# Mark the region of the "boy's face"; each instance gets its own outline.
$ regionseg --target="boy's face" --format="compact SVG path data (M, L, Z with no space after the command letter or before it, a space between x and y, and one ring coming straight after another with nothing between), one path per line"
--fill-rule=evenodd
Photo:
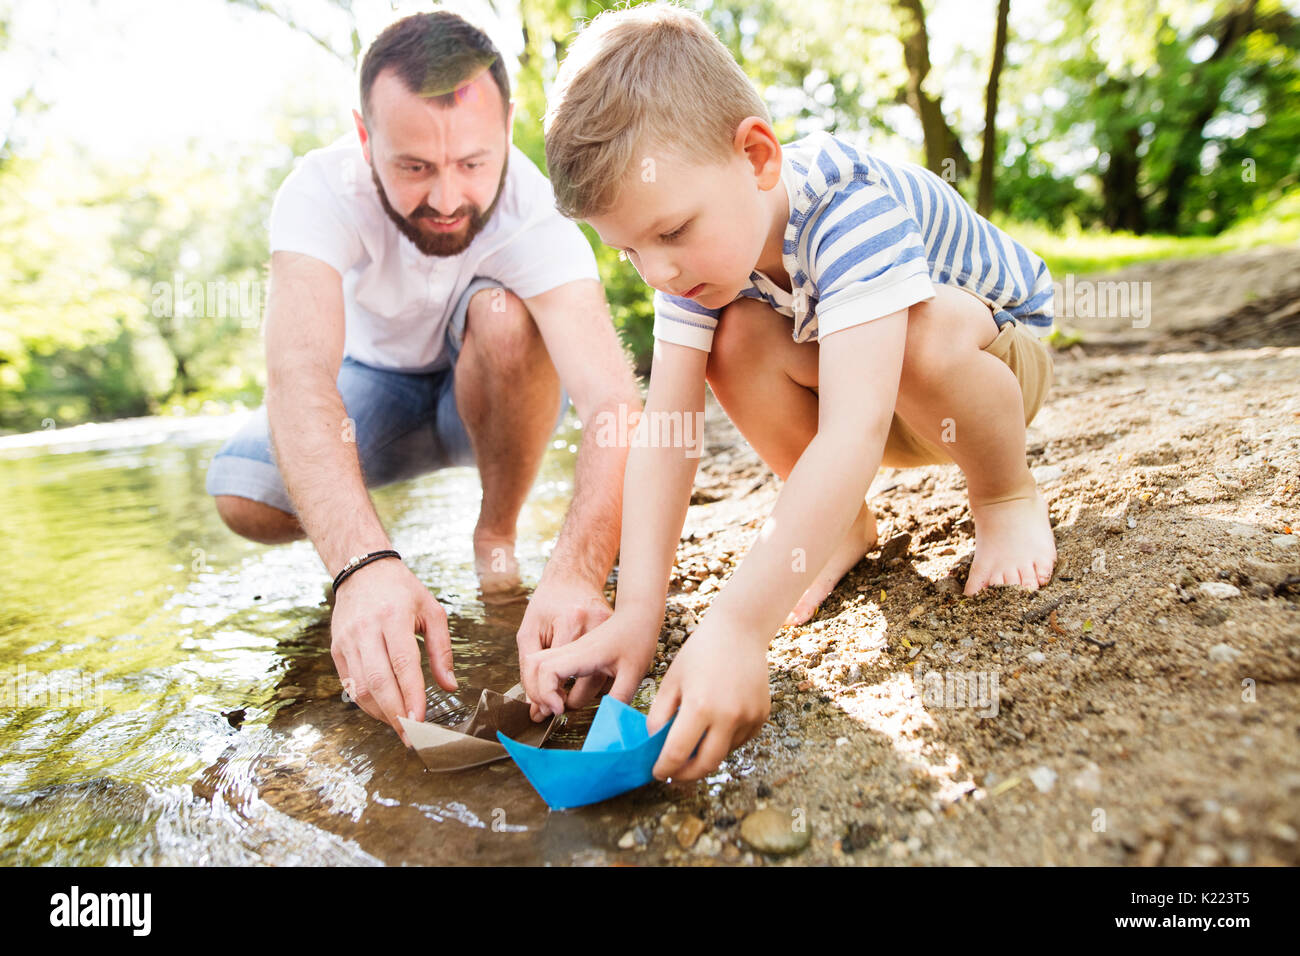
M667 294L689 297L708 308L721 308L739 297L768 246L774 222L771 189L780 182L780 148L768 126L755 148L743 123L731 156L726 162L706 165L684 162L670 155L649 153L629 172L615 205L604 213L586 219L606 244L624 252L646 283Z

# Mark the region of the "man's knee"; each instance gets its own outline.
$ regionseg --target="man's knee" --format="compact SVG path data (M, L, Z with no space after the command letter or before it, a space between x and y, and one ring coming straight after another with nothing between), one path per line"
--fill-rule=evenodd
M514 293L502 288L492 288L479 290L468 302L462 351L472 351L493 366L504 368L527 366L536 361L538 348L544 348L539 330L524 302Z
M277 544L297 540L305 535L296 516L269 505L245 497L232 495L214 495L214 501L219 515L228 528L242 537L264 544Z

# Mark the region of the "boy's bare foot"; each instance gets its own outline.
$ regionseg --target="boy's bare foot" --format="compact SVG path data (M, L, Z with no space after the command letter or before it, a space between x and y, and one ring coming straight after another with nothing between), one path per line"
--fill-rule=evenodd
M783 626L800 625L811 619L820 605L833 590L843 575L877 545L877 529L875 515L864 501L863 506L844 539L789 614Z
M964 591L966 595L974 595L987 586L1022 586L1035 591L1051 579L1057 554L1047 503L1035 485L1031 484L1019 495L970 506L975 526L976 548Z
M516 595L522 591L520 573L515 554L515 543L514 538L475 531L474 537L475 567L484 600L496 601Z

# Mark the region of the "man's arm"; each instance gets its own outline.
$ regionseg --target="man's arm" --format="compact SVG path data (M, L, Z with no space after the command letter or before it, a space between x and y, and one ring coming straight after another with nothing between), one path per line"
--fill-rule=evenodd
M266 324L267 376L266 405L276 460L299 519L330 574L337 574L351 556L392 547L364 485L352 430L336 383L344 349L344 308L341 277L334 268L304 253L273 252ZM423 720L425 705L424 682L414 632L423 632L434 677L447 689L455 688L445 614L429 592L401 562L382 560L358 569L339 590L332 619L332 652L338 671L357 703L370 715L391 724L402 735L397 714Z
M617 611L614 617L568 648L525 655L521 652L521 675L528 694L537 704L534 715L563 712L567 704L559 688L568 675L581 678L568 697L567 706L580 707L611 677L615 680L613 694L628 702L644 674L659 634L669 581L699 459L700 447L656 447L651 441L636 441L628 456L624 490ZM705 374L708 352L656 339L650 387L638 434L646 438L664 415L680 415L682 422L703 420L705 396ZM682 435L690 434L702 444L702 428L689 431L683 426Z
M618 549L620 530L619 510L627 452L626 440L601 443L599 436L606 433L595 427L604 412L619 420L619 405L625 406L623 420L641 410L640 394L611 319L603 288L597 279L575 280L524 301L539 329L548 352L584 426L576 467L573 499L543 575L543 582L556 577L583 581L602 589Z
M524 301L538 327L549 354L584 426L575 470L574 495L550 557L516 636L520 661L542 649L566 645L607 620L612 613L602 591L617 552L628 442L625 435L617 433L617 425L638 413L642 405L635 380L618 339L599 280L579 278ZM594 678L575 688L580 696L599 691L604 679ZM599 427L608 416L616 425L615 430Z

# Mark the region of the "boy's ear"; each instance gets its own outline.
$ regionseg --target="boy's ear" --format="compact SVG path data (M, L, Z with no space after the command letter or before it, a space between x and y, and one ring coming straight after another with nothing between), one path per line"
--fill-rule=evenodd
M781 167L781 148L778 138L769 123L759 117L749 116L739 124L733 143L736 152L743 155L753 170L758 187L765 191L771 189L780 181Z

